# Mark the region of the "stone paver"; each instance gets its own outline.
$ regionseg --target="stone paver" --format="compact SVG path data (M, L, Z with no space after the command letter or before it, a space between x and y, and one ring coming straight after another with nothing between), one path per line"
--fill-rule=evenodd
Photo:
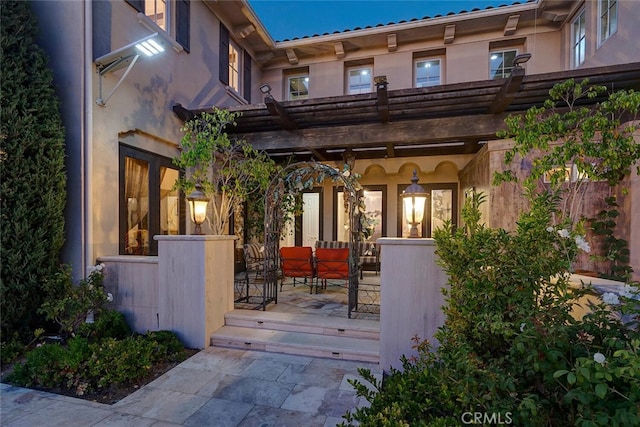
M165 427L173 426L260 427L276 426L283 427L332 427L343 421L342 416L348 410L364 404L347 381L352 378L361 378L357 371L359 367L370 368L379 378L381 371L376 364L232 349L209 348L200 352L131 395L113 405L106 405L58 395L0 384L0 426L32 426L39 425L71 427L76 426L142 426Z

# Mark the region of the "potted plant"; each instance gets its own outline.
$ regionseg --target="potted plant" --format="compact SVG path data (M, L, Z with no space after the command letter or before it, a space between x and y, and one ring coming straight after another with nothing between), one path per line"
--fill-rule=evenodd
M207 222L212 234L217 235L227 234L229 221L232 210L254 195L263 195L277 167L266 153L257 150L243 139L231 139L225 131L228 126L235 125L235 119L239 114L220 109L215 109L211 112L203 112L191 121L186 122L182 129L184 135L181 141L181 153L173 159L175 165L186 171L186 176L177 180L176 187L188 195L199 184L209 199L211 217L207 216Z

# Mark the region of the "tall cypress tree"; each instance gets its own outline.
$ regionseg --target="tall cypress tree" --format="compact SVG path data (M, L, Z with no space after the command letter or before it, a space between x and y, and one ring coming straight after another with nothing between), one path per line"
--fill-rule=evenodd
M15 331L24 338L42 320L37 311L44 297L42 286L59 269L60 253L64 240L64 216L66 175L64 165L64 148L65 134L53 85L53 77L44 51L36 43L37 23L28 1L4 1L0 2L1 31L0 84L0 169L1 177L0 210L1 258L0 273L1 326L2 340L9 340Z

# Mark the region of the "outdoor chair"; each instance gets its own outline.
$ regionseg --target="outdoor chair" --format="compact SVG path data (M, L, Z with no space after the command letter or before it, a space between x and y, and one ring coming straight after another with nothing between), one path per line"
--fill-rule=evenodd
M343 280L347 282L347 286L348 288L349 274L349 248L316 248L316 294L318 291L318 287L326 288L327 280Z
M249 243L243 245L243 250L246 268L247 276L251 273L255 272L256 279L263 274L265 256L264 255L264 245L257 243Z
M284 247L280 248L280 262L282 275L281 278L280 290L282 290L285 278L292 278L294 288L296 283L296 278L304 278L304 283L309 284L311 293L313 286L313 281L315 277L315 270L313 262L313 252L311 247L296 246L294 247Z

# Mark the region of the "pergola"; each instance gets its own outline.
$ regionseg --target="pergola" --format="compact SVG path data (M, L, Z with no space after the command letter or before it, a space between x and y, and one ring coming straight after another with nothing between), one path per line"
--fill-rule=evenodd
M610 92L625 89L640 90L640 62L628 64L589 68L525 76L525 68L516 67L509 78L442 85L434 87L388 90L394 85L383 76L376 77L376 91L371 93L280 102L267 93L263 103L228 107L230 111L243 113L237 120L237 126L227 131L245 139L258 149L265 151L275 158L293 155L299 160L333 161L341 159L345 148L350 147L359 158L383 158L467 154L476 153L485 141L496 138L496 133L504 127L504 120L508 115L522 113L533 106L540 106L549 96L549 91L555 84L571 79L579 80L588 79L590 84L607 86ZM172 110L184 121L207 109L189 110L176 103ZM581 105L602 102L607 96L580 100Z

